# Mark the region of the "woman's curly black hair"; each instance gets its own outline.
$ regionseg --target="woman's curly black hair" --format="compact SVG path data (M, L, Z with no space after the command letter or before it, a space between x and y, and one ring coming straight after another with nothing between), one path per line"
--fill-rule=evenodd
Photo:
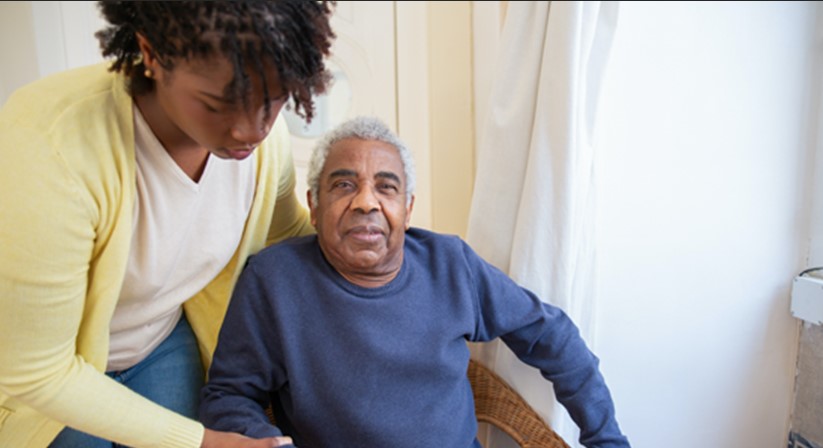
M313 95L324 93L332 77L324 65L324 57L329 55L332 41L335 37L329 22L335 1L294 0L250 1L114 1L104 0L98 2L98 6L109 25L94 35L99 39L103 56L115 58L110 70L124 73L130 79L129 90L134 96L150 92L154 87L154 81L146 77L136 34L144 36L153 48L159 63L167 70L173 70L175 60L224 56L233 63L235 76L227 87L226 96L245 100L250 89L250 80L246 70L252 67L263 80L266 105L270 99L264 69L266 60L277 68L281 86L293 100L297 114L310 121L314 113Z

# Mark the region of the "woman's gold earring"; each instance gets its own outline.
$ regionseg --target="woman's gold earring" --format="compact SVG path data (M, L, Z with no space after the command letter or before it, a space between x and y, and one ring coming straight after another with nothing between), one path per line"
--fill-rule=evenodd
M144 76L147 78L152 78L153 76L153 72L151 69L147 68L144 72Z

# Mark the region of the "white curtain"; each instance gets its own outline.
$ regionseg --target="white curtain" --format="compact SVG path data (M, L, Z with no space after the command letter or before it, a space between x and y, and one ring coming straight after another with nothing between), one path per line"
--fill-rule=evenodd
M599 91L617 21L618 2L564 1L517 1L508 4L486 116L481 122L476 155L477 169L467 235L468 242L486 259L546 301L564 309L578 325L583 336L592 348L595 326L595 252L593 247L595 200L595 158L594 131ZM501 343L472 347L473 356L490 366L511 383L549 422L570 445L577 446L579 432L566 413L556 402L552 391L536 370L522 365ZM488 443L490 447L508 446L493 435Z

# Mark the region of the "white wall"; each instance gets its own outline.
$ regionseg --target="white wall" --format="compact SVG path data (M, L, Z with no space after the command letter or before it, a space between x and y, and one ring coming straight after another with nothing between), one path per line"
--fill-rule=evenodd
M621 2L617 32L600 108L598 254L600 267L597 350L616 401L618 418L636 448L728 447L771 448L785 446L795 369L798 323L789 315L790 280L804 265L808 233L809 169L813 140L809 129L810 93L816 2Z
M98 41L94 34L106 25L99 12L95 1L31 1L34 20L34 27L38 51L38 57L41 77L70 68L78 67L103 61Z
M12 1L0 3L0 58L3 62L3 68L0 72L0 104L1 106L12 92L23 85L42 77L62 70L103 61L97 39L92 35L106 24L98 13L95 1Z
M4 103L10 93L22 85L38 77L37 54L34 38L32 13L30 2L1 2L0 7L0 57L3 62L0 72L0 106Z

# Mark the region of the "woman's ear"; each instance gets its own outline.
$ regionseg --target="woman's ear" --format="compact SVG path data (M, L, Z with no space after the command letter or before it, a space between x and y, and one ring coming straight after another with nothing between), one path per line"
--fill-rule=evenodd
M142 57L142 61L145 68L148 71L156 73L161 68L154 53L153 47L145 37L140 33L136 33L136 37L138 42L138 47L140 50Z

